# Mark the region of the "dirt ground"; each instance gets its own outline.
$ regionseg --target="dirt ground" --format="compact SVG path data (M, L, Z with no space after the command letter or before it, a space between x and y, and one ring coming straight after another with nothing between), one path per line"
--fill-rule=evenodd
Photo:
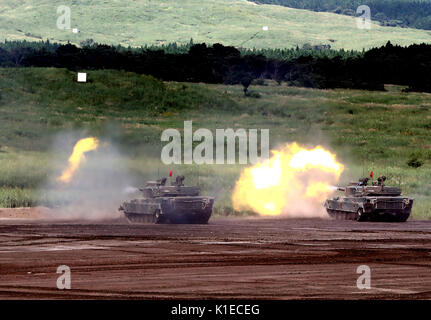
M50 209L43 207L35 207L33 208L0 208L0 224L3 220L20 219L42 219L43 217L48 215L51 211Z
M410 221L406 223L365 223L312 219L305 219L215 218L207 225L130 225L124 220L97 222L51 222L42 219L44 208L33 210L0 210L0 299L22 299L67 298L102 299L110 298L131 299L209 299L241 299L431 299L431 221ZM59 274L55 273L59 265L67 265L71 268L72 290L58 290L56 284ZM357 267L365 264L371 268L371 289L357 289Z

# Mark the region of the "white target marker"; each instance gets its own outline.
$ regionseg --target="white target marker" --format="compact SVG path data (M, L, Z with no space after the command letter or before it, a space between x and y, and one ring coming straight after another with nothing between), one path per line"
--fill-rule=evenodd
M73 28L72 31L72 32L76 34L80 31L76 28Z
M78 76L77 81L79 82L83 82L85 83L87 79L87 74L85 73L78 73Z
M269 29L269 27L267 26L263 26L262 30L264 31L268 31Z

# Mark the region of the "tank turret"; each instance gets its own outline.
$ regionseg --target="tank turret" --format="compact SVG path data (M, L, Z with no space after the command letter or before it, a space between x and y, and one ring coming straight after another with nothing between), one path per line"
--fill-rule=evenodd
M151 223L207 223L212 213L214 198L200 195L200 188L196 186L184 186L185 176L177 176L170 186L166 185L167 178L163 178L155 181L147 181L144 188L139 189L142 193L142 198L125 201L118 210L123 211L129 222L136 223L148 222Z
M365 178L361 179L357 182L352 182L345 187L337 187L337 190L344 192L344 196L327 199L324 205L329 215L335 219L366 221L393 221L404 222L409 218L411 211L414 199L403 196L400 188L385 185L386 177L381 175L377 180L369 185L369 178Z

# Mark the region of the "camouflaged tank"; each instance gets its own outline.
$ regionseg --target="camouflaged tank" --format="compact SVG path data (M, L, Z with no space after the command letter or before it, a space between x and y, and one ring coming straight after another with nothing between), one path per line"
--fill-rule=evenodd
M359 182L350 183L347 187L337 189L345 192L345 197L337 197L326 200L324 205L329 215L336 219L347 220L370 221L404 222L409 218L411 211L414 199L401 195L401 188L387 186L383 185L387 177L381 176L378 181L368 185L369 178L360 179Z
M172 223L179 224L183 223L198 224L206 224L211 216L214 199L214 197L200 196L200 188L184 186L184 176L178 176L171 186L166 186L166 178L155 181L148 181L144 188L139 190L143 192L143 197L124 202L120 207L119 210L124 212L126 218L132 223Z

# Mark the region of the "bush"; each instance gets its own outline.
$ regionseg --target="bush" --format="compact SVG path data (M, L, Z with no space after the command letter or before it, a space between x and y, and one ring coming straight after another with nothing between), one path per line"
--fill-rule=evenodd
M254 85L265 86L267 85L264 80L265 79L258 78L260 79L256 79L252 81L253 86Z
M247 97L256 98L261 98L261 94L257 92L253 91L249 91L246 95Z
M423 161L420 160L418 155L416 154L411 154L411 155L407 163L408 166L414 168L418 168L422 166L423 165Z

